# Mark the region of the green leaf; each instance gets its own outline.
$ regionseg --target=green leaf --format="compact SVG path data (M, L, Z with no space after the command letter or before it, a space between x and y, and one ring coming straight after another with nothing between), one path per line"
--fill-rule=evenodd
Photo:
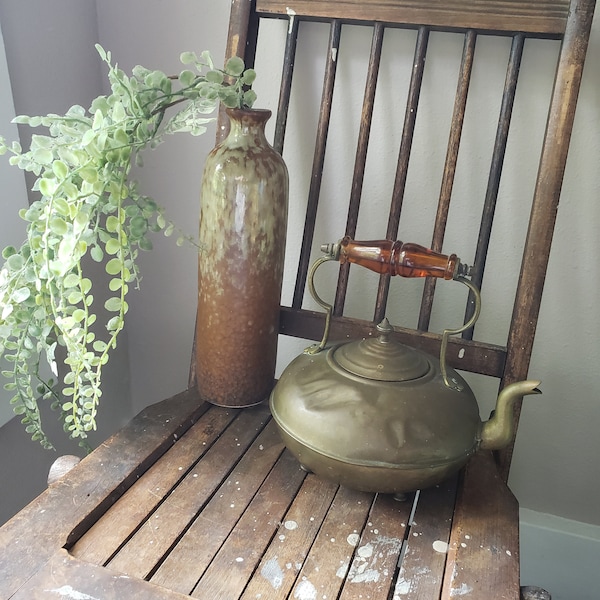
M84 294L88 294L92 287L92 281L88 278L83 277L85 278L81 278L80 285L81 290Z
M44 165L48 165L52 163L53 157L53 153L49 150L45 148L37 148L33 153L33 159L38 163Z
M91 248L90 253L91 256L93 260L97 262L101 262L103 260L104 254L103 250L97 245L96 245Z
M16 303L22 303L30 297L31 293L30 289L27 287L22 287L13 291L11 296L12 300Z
M75 273L70 273L64 278L63 283L63 285L65 289L73 288L79 285L79 276Z
M10 245L4 248L2 252L2 256L5 260L16 253L17 251L15 247Z
M50 197L53 195L56 190L57 186L57 182L53 179L46 178L42 178L39 182L39 189L43 196Z
M53 200L53 207L60 215L64 216L68 216L70 211L69 210L69 204L64 198L58 197Z
M106 263L105 269L108 275L116 275L121 273L122 268L123 264L121 259L117 258L113 258Z
M245 85L252 85L254 82L256 78L256 71L253 69L247 69L243 74L241 78L241 83Z
M212 70L207 72L205 76L207 81L213 83L217 84L221 84L223 82L224 78L224 74L220 71L214 70Z
M229 75L236 77L240 76L244 71L245 66L244 62L240 57L234 56L228 60L225 66L225 72Z
M61 160L55 160L52 164L52 169L54 173L59 180L66 178L68 172L68 168L66 164Z
M197 62L198 60L196 55L195 52L187 51L186 52L182 52L180 55L180 60L182 64L193 64Z
M71 305L75 305L81 302L83 298L82 294L79 290L75 290L68 295L67 300Z
M49 225L51 231L57 235L61 236L66 234L68 231L68 226L66 222L62 218L58 217L55 217L50 220Z
M93 342L93 347L96 352L102 352L106 351L107 347L107 343L101 340L97 340Z
M123 304L120 298L116 297L110 297L105 303L105 309L110 312L119 312L123 309Z
M106 223L106 230L112 233L113 233L117 232L120 228L120 223L119 219L115 216L110 214L107 218Z
M117 278L114 278L110 280L109 285L109 289L113 292L115 292L119 290L123 285L123 283L121 279Z
M74 321L79 323L85 319L86 313L83 309L76 309L73 313L72 317Z
M257 98L257 97L256 93L252 90L247 90L243 95L243 103L245 107L251 108L254 104Z
M6 261L6 265L13 271L19 271L23 268L25 261L21 254L11 254Z
M95 44L95 47L102 60L104 61L111 60L109 59L107 54L103 47L99 44Z
M196 75L190 70L183 70L179 75L178 79L182 87L188 87L192 85L196 77Z
M143 237L139 240L138 245L139 243L139 248L144 251L149 251L153 249L153 245L151 240L147 237Z
M114 255L118 253L119 252L121 248L121 244L120 244L118 239L114 238L110 238L106 243L105 245L105 249L106 253L110 255Z

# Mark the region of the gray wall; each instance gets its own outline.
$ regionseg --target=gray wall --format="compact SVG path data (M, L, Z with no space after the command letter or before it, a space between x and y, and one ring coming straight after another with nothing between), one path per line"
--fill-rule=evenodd
M596 252L600 206L597 201L600 184L600 59L600 24L596 17L558 219L554 246L530 374L543 380L544 395L525 402L510 484L523 507L587 523L600 524L600 477L596 457L600 454L598 386L594 373L599 357L600 328L596 303L600 293L600 273L591 254ZM90 2L59 0L53 2L0 0L0 12L18 113L27 111L19 103L39 102L36 113L60 109L53 95L60 95L63 109L75 101L83 103L99 92L98 62L91 49L97 38L126 70L138 63L176 72L180 51L211 49L218 60L224 46L229 3L206 0L139 0ZM130 400L125 390L128 363L133 411L186 388L196 297L196 256L190 248L179 248L170 240L156 239L156 251L142 257L142 292L131 295L127 329L128 353L121 362L124 371L115 376L123 398L117 406L127 414ZM502 342L497 316L509 313L511 308L504 300L512 265L520 252L513 240L522 231L527 215L525 197L531 194L529 177L536 167L527 142L543 129L545 104L535 93L548 91L544 80L554 65L555 47L551 41L532 46L523 67L522 101L516 107L510 144L512 152L500 191L508 208L497 216L492 242L495 281L486 281L481 327ZM174 221L195 232L198 212L198 192L203 160L214 139L210 133L200 139L174 137L146 159L146 167L139 175L145 190L167 207ZM302 96L294 101L284 155L290 169L292 188L291 231L297 231L308 182L297 175L314 141L309 134L315 120L305 101L320 93L321 82L305 73L310 57L297 61L297 80L303 82ZM459 55L462 43L442 35L432 36L431 45L441 58L430 63L422 109L432 116L422 126L431 143L415 150L433 163L443 161L444 123L450 109L437 95L433 74L455 82L456 72L444 60ZM473 84L476 93L468 108L476 117L465 131L466 138L483 129L492 137L494 106L488 95L503 81L504 71L476 67ZM397 143L386 122L375 124L374 135L381 153L368 168L365 193L384 203L390 178ZM268 42L259 48L259 81L257 85L261 105L274 109L277 91L273 83L281 65L271 63L272 50L282 45L285 25L277 23L264 27ZM341 167L354 161L347 152L358 120L349 118L341 136L331 139L325 167L336 176L325 179L325 193L346 197L350 179L340 177ZM457 175L456 195L460 202L479 195L485 183L486 156L474 148L466 167ZM399 58L398 68L378 91L378 102L394 116L399 102L394 90L395 79L410 68L412 50L391 35L385 46ZM339 64L338 75L345 84L344 110L356 111L362 99L361 62ZM447 306L436 308L434 327L452 326L459 319L464 293L446 290ZM425 171L415 172L409 178L407 194L422 201L436 196L440 184ZM391 316L395 323L411 325L412 314L399 309L419 294L419 288L398 283L396 307ZM424 244L430 237L430 223L420 221L418 202L406 209L413 212L413 228L399 237ZM461 223L451 223L446 248L472 261ZM326 215L317 242L336 240L340 233L339 214ZM484 417L492 406L494 391L490 383L473 378ZM478 55L496 56L508 52L505 40L486 39L478 42ZM282 341L280 369L304 344ZM368 46L370 40L358 31L350 31L342 41L349 46ZM315 24L304 33L318 46L323 43L323 28ZM376 213L360 232L362 237L379 230ZM34 73L52 74L41 95ZM299 237L293 232L288 246L292 260ZM49 68L49 59L56 51L62 66ZM371 279L357 276L355 286L370 285ZM350 309L358 314L365 308L352 299ZM46 18L29 19L33 13L48 10ZM104 417L118 409L104 405ZM291 284L287 280L284 294L289 297ZM524 92L532 91L531 100L524 101Z

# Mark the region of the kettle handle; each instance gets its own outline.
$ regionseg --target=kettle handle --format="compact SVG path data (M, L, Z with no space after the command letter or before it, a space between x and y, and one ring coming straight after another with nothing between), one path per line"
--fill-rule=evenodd
M307 282L312 297L326 312L324 333L321 342L313 345L304 351L309 354L314 354L324 349L327 343L330 329L333 306L322 299L316 291L314 283L315 272L324 262L349 260L375 271L382 273L386 264L394 264L394 269L389 274L410 277L434 276L458 281L468 287L474 295L474 310L470 319L458 329L445 329L442 334L440 349L440 369L445 385L451 389L462 390L462 386L453 378L449 377L446 362L448 340L450 335L457 335L471 328L479 318L481 307L481 296L478 287L463 275L470 273L470 268L459 261L455 255L446 256L438 254L418 245L382 240L375 242L357 242L347 237L334 244L326 244L320 247L324 254L313 263L309 271ZM415 255L427 263L427 267L415 268L415 262L404 257L402 262L391 260L394 255L407 246L415 259ZM344 246L352 246L353 252L344 254ZM378 251L384 246L384 259Z
M307 281L310 293L314 300L325 310L326 314L324 331L322 339L319 344L314 344L303 351L308 354L315 354L323 350L327 343L330 328L333 306L322 299L316 291L314 283L314 276L317 269L326 262L337 260L332 254L327 254L314 261L309 271Z
M454 278L454 280L464 284L471 290L474 300L474 310L472 316L465 324L458 328L454 329L445 329L442 334L442 338L440 348L440 369L444 383L447 387L462 392L463 386L454 379L448 376L446 359L448 340L450 335L457 335L469 329L475 324L479 317L481 309L481 295L477 286L472 281L461 275Z

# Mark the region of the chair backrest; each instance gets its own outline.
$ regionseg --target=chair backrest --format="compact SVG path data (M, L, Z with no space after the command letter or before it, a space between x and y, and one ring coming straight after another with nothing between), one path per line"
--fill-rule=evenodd
M321 243L335 240L315 239L315 230L332 200L346 207L337 220L338 238L345 234L362 240L359 216L386 213L374 238L396 239L400 230L412 232L403 223L410 198L405 193L416 154L427 156L416 135L424 133L445 149L438 174L431 164L431 177L438 184L439 196L418 209L431 211L429 239L406 239L442 252L448 223L461 223L465 230L473 231L461 252L474 266L471 280L483 289L494 274L493 270L484 282L494 218L502 199L512 193L502 191L503 164L513 131L510 126L517 93L522 54L529 51L530 38L551 39L556 63L544 134L530 145L539 157L537 177L534 172L528 199L529 225L516 228L523 233L521 265L508 265L514 276L514 286L505 293L514 294L514 306L500 342L484 341L486 331L468 332L448 345L448 363L455 368L497 378L502 386L527 377L582 70L595 2L591 0L502 1L442 0L294 0L233 0L226 57L237 55L253 65L260 45L258 33L266 19L285 19L285 45L273 145L279 152L283 152L290 105L294 106L293 75L305 45L314 46L314 41L302 39L303 27L328 27L328 42L323 46L323 55L312 60L323 71L323 84L315 126L314 155L307 180L307 198L290 198L291 203L306 210L291 302L281 302L281 332L286 335L318 340L323 334L324 314L306 308L305 291L309 266ZM498 101L489 109L495 132L488 136L489 149L475 154L486 159L483 189L467 204L453 192L460 167L459 153L467 128L469 89L479 48L491 36L500 36L507 49L506 56L493 57L503 61L503 85L499 86ZM370 47L364 79L362 106L355 123L342 125L356 132L356 145L348 172L348 191L343 198L331 198L331 186L323 193L323 176L327 170L326 151L335 118L332 108L340 78L335 78L344 53L355 51L340 43L345 28L370 27ZM445 131L427 131L427 118L418 110L429 63L428 47L432 38L441 35L455 35L463 48L456 61L451 117ZM374 309L372 315L348 316L346 312L350 265L341 265L337 279L331 338L368 336L389 309L390 278L383 276L373 285ZM394 83L406 89L395 96L405 100L405 106L396 105L389 133L373 140L373 116L377 106L376 89L396 68L383 63L398 59L398 52L384 52L384 38L405 34L412 44L411 71ZM423 284L417 321L413 327L395 327L397 339L435 354L440 350L440 334L430 331L434 298L442 286L428 279ZM394 176L387 191L378 194L376 203L365 191L365 174L369 167L369 151L379 143L388 146L396 142ZM498 455L502 472L507 478L513 446ZM296 143L298 134L288 134L285 151ZM468 316L473 309L471 297L465 309ZM227 125L221 120L218 134L223 134ZM302 103L310 101L305 89ZM469 138L474 136L473 126L468 131ZM455 217L454 210L466 213Z

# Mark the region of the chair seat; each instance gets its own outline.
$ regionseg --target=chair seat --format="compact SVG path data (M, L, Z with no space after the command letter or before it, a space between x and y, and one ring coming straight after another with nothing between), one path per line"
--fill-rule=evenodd
M497 473L491 454L476 454L463 473L437 487L424 490L401 503L387 495L355 492L306 473L282 444L266 405L240 411L200 404L195 391L190 390L147 409L0 529L0 597L45 599L50 591L85 598L123 598L130 593L145 598L275 599L368 598L374 600L453 597L488 598L518 599L518 504Z

